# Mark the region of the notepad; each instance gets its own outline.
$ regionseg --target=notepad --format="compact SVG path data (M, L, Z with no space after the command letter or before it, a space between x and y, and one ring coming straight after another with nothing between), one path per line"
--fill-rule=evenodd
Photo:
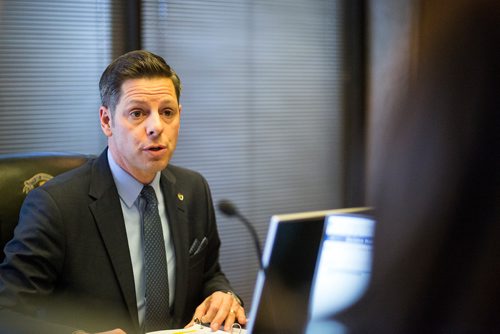
M146 334L189 334L206 333L227 334L229 333L221 330L214 332L213 332L210 327L204 326L202 325L196 324L188 328L180 329L165 330L150 332ZM244 329L234 328L231 334L246 334L246 330Z

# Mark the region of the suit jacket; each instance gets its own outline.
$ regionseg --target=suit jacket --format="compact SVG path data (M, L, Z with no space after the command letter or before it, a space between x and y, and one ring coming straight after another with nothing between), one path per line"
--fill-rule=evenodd
M133 274L125 227L118 194L109 166L105 150L98 159L93 159L81 167L56 177L41 187L30 192L23 204L13 240L5 247L6 258L0 269L0 330L6 326L5 319L11 324L11 331L33 323L40 333L45 327L48 332L70 332L76 328L95 332L121 327L128 333L140 333ZM171 327L182 327L190 320L196 307L210 294L219 290L226 291L232 289L221 270L218 259L220 243L210 191L207 182L200 174L170 164L162 173L160 183L164 196L176 259L175 299L172 314ZM189 248L195 239L201 240L206 237L208 241L205 247L195 254L189 254ZM34 316L44 322L21 316L18 312Z

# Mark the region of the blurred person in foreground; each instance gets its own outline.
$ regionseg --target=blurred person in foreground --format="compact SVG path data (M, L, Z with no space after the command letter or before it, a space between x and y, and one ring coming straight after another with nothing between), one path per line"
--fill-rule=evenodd
M351 333L487 333L500 332L500 188L499 180L500 90L500 2L479 0L421 1L421 15L416 52L410 55L415 61L408 89L400 93L396 108L389 113L383 129L376 129L371 173L369 177L369 199L375 208L378 222L375 235L372 279L365 295L354 306L333 317Z
M99 112L101 127L108 140L108 146L101 155L78 168L55 178L29 193L22 207L14 238L5 247L6 259L0 266L0 333L76 333L95 332L118 333L141 333L185 326L197 319L210 324L213 330L221 328L228 330L235 321L246 323L245 311L219 266L219 239L210 191L206 180L198 173L169 164L177 144L182 106L179 102L181 87L180 79L163 58L146 51L132 51L114 60L103 73L99 85L102 102ZM158 242L146 251L154 238Z

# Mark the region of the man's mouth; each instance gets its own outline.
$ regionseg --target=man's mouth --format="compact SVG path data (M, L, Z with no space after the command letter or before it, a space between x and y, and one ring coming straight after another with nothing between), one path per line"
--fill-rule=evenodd
M144 148L146 149L144 150L149 151L160 151L166 148L165 146L149 146Z

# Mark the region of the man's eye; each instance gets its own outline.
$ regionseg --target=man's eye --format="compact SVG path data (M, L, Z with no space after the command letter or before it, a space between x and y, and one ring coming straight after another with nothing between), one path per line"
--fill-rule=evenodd
M141 117L143 113L142 112L138 110L133 110L135 111L130 112L130 116L134 118L139 118Z
M161 114L164 116L169 117L173 116L176 113L171 109L166 109L162 110Z

